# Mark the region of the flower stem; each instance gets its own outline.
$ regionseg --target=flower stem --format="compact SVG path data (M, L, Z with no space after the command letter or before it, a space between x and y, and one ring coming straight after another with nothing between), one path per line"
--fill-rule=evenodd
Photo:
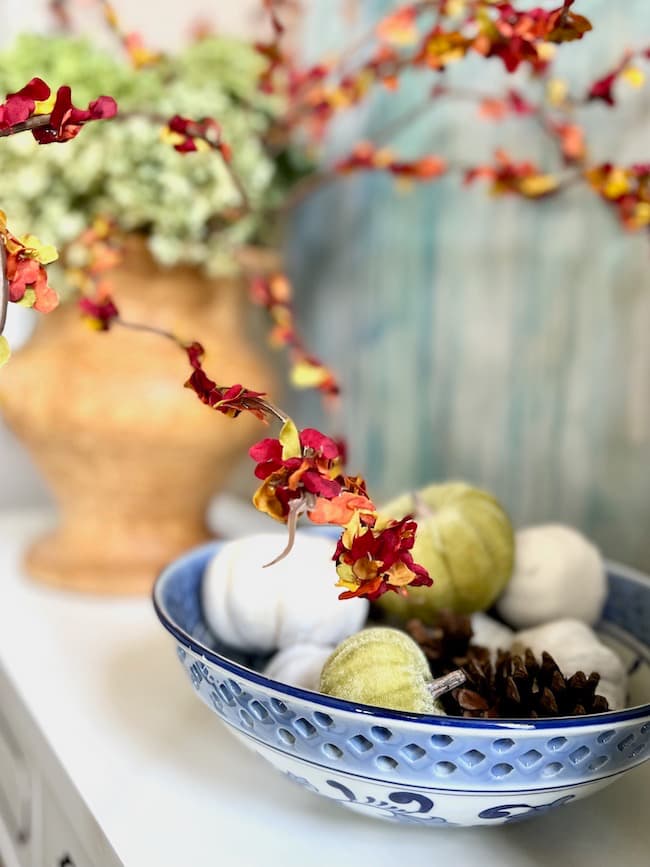
M290 416L274 404L262 398L252 398L243 402L243 405L247 408L258 408L275 417L280 422L283 424L290 420Z
M372 27L365 31L358 39L347 46L345 48L339 57L336 64L332 70L332 74L343 75L349 62L376 38L377 28L381 22L381 18L380 21L374 23ZM430 10L435 11L440 15L442 10L443 5L442 0L420 0L422 1L412 4L412 11L418 16Z
M0 335L2 334L6 321L9 298L9 283L7 275L7 259L4 239L0 239Z
M308 508L305 497L300 497L291 501L289 505L289 513L287 517L287 526L288 532L287 541L284 549L272 560L264 565L263 568L271 567L287 557L293 548L295 541L298 521L300 517Z
M51 118L51 114L45 114L31 117L24 121L5 128L0 128L0 137L6 137L23 132L28 131L49 125Z
M182 342L172 333L161 328L142 323L130 322L125 320L118 316L113 323L127 329L138 331L151 333L165 338L177 344L179 347L184 348Z
M225 159L222 154L222 162L228 173L231 181L235 187L240 197L242 204L242 212L241 217L252 212L252 206L250 200L239 175L234 168L231 162Z
M225 157L220 147L221 142L215 140L202 131L200 125L196 123L189 126L188 131L192 136L205 142L214 151L218 152L231 181L241 199L241 206L239 218L248 214L253 210L248 194L238 173L230 160ZM119 112L115 118L116 122L127 121L133 118L139 118L164 127L168 124L169 118L157 113L142 111Z
M172 342L181 349L186 351L187 345L179 338L171 332L161 328L143 323L132 322L125 320L118 316L113 319L113 324L130 330L150 333L164 338ZM250 398L242 402L242 407L246 409L256 409L260 410L266 414L273 417L283 424L290 419L289 415L274 404L262 397Z

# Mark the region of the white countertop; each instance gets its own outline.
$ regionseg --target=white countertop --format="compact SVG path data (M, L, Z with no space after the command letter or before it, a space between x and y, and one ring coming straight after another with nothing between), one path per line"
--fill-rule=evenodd
M486 829L433 829L394 825L359 816L293 785L232 737L217 717L195 697L175 656L174 643L158 622L148 599L116 600L83 597L36 586L21 574L19 562L23 544L45 525L43 514L25 513L0 515L0 662L125 867L232 867L236 865L304 865L330 867L338 863L376 867L402 865L474 865L478 867L531 867L539 865L581 867L647 867L650 848L650 823L647 806L650 784L650 761L605 790L568 807L523 823Z

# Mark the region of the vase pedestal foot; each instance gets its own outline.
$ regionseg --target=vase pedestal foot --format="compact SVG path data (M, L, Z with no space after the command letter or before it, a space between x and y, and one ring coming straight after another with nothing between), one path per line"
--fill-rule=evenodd
M188 533L171 546L159 537L155 551L150 547L139 549L131 542L121 547L113 545L108 549L102 545L101 537L92 545L77 537L71 541L68 534L55 530L42 536L33 542L26 552L23 565L27 575L36 582L61 589L99 595L114 595L145 596L151 593L154 582L161 571L167 564L187 550L214 538L206 529Z

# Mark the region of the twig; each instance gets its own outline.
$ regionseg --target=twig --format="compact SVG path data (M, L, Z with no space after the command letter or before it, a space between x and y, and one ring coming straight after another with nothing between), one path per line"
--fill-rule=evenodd
M224 151L224 144L221 139L220 132L220 127L217 126L218 131L216 139L207 131L202 128L200 122L190 122L187 127L187 135L205 142L214 151L218 153L227 172L241 200L241 216L248 214L253 210L251 202L242 181L231 160Z
M363 62L357 67L346 71L345 67L348 61L376 36L378 27L387 15L379 20L340 55L337 61L328 72L327 78L335 76L340 79L353 76L363 70L368 64L367 60ZM297 124L310 113L308 99L313 86L309 85L305 88L301 88L295 96L296 102L293 108L293 113L288 114L287 121L289 125ZM412 63L413 56L392 58L379 64L375 70L377 78L395 76ZM439 25L444 14L444 0L421 0L411 6L416 18L426 12L435 12L435 26Z
M227 172L241 199L242 205L242 215L251 213L252 209L252 205L249 197L243 185L241 178L234 168L232 162L226 159L222 153L220 152L223 164Z
M374 23L371 27L341 53L335 66L331 71L331 74L342 74L347 61L351 59L356 54L369 42L375 37L378 25L382 19ZM423 0L413 4L413 10L416 16L430 10L436 10L438 19L442 16L442 0Z
M285 203L287 209L295 207L308 195L316 189L327 184L341 179L344 175L334 169L318 174L319 183L312 188L305 190L303 195ZM551 191L555 195L582 180L583 176L583 169L577 166L573 169L567 169L562 176L558 178L557 186ZM457 173L463 176L475 169L476 165L457 162L459 163L448 163L445 174ZM362 167L349 172L349 174L359 175L364 173L389 174L384 169L376 167ZM523 198L532 200L536 197L523 195ZM540 174L545 173L540 170Z
M7 273L7 259L4 239L0 239L0 335L2 334L6 322L9 299L9 283Z
M287 517L287 526L288 532L287 541L284 549L273 559L269 563L264 564L263 568L271 567L286 558L292 550L295 542L298 521L301 515L309 509L305 497L302 496L289 502L289 513ZM311 497L315 501L314 495L306 495ZM312 509L315 503L313 501L311 505Z
M408 124L430 109L434 107L436 98L440 96L447 96L463 101L474 102L478 104L485 101L504 101L508 96L484 93L468 89L446 87L438 92L434 91L423 101L404 111L388 122L372 135L373 144L384 144L403 129ZM543 103L539 104L529 103L531 111L524 116L533 118L543 132L558 149L563 159L563 154L561 144Z
M113 321L113 323L127 329L137 331L150 333L169 339L181 347L183 347L183 343L170 332L158 327L142 323L129 322L117 316Z
M242 206L242 212L240 216L250 213L253 209L249 197L238 173L231 162L225 156L220 147L221 141L215 141L203 132L199 122L194 122L188 126L188 134L209 144L211 149L219 153L225 168L241 200ZM164 127L169 124L170 118L161 114L135 110L127 112L119 112L112 121L123 122L132 119L142 119Z
M373 141L378 144L390 139L394 133L401 131L405 125L415 119L428 109L434 107L438 98L445 96L461 101L473 102L479 104L485 101L503 101L507 100L507 95L486 93L466 88L442 86L438 89L434 89L423 101L412 106L389 121L373 135ZM540 115L542 106L530 104L531 110L530 115Z
M278 206L275 212L279 214L284 214L292 210L300 205L307 198L313 193L337 179L340 175L334 172L322 171L306 177L295 184L291 191L282 204Z
M48 126L51 120L51 114L47 114L43 115L37 115L29 118L25 121L6 128L0 128L0 137L6 137L23 132L28 131L46 126Z
M171 332L161 328L147 324L128 321L119 316L112 319L112 324L124 328L135 331L150 333L164 338L172 342L181 350L186 351L187 345ZM259 410L274 417L283 424L290 418L287 414L274 404L262 397L256 397L242 401L242 407L246 409Z
M274 404L262 398L252 398L241 403L246 409L259 409L272 415L283 424L290 420L290 416L287 414Z

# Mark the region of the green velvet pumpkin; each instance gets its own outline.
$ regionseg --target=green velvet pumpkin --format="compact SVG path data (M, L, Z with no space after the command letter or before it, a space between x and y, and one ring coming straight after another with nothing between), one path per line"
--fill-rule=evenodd
M428 570L433 580L433 586L409 588L406 598L391 592L383 595L376 603L396 622L417 616L425 622L432 622L440 609L449 609L459 613L471 613L489 608L504 588L512 575L514 555L514 533L509 518L496 499L486 492L461 482L429 485L415 494L406 494L392 501L380 510L382 516L398 519L413 513L418 523L418 534L412 551L414 559Z
M428 713L442 713L441 709L433 697L430 688L432 678L427 660L418 645L404 631L383 627L376 627L363 630L345 639L334 651L324 665L321 676L320 691L352 702L411 712Z

